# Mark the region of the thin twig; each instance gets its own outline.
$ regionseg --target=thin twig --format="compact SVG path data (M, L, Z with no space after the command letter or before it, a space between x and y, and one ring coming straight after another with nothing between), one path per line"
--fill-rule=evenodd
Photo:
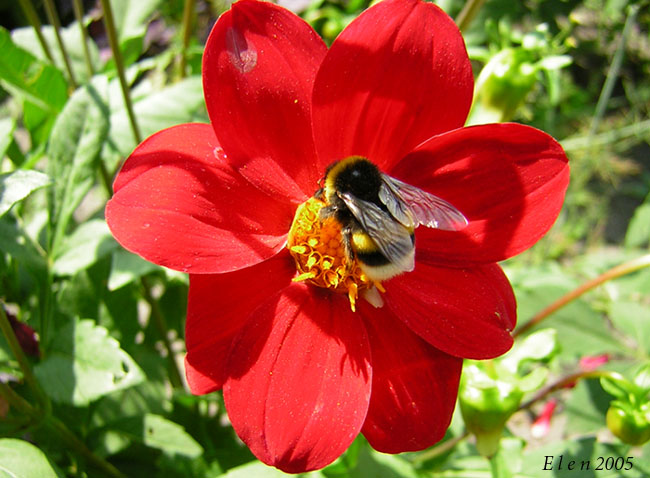
M48 416L45 420L44 425L54 431L68 447L73 449L83 457L87 463L111 478L127 478L117 468L107 461L95 454L62 422L54 416Z
M593 148L605 146L632 137L646 135L650 134L650 120L645 120L632 124L602 132L597 134L574 137L571 137L561 141L561 145L567 152L574 151L587 150Z
M94 75L94 71L91 60L90 53L88 46L89 39L87 31L83 21L83 6L80 0L73 0L73 6L76 19L80 29L85 62L87 71L90 79Z
M169 330L157 300L152 295L152 288L147 279L143 276L141 280L145 299L150 306L151 310L151 317L153 318L154 324L162 340L167 353L169 364L169 375L170 381L173 387L179 389L183 389L183 382L182 378L169 336Z
M604 115L608 103L619 75L622 64L625 48L630 31L639 10L639 5L630 5L629 11L621 36L620 41L609 68L608 73L596 106L596 110L590 126L589 135L595 134Z
M179 61L179 78L183 78L186 76L187 52L192 31L192 22L195 3L195 0L185 0L182 24L182 43Z
M461 32L465 32L485 2L485 0L468 0L461 11L458 15L455 21L458 27Z
M101 0L102 9L104 14L104 21L109 42L117 70L120 84L130 124L136 143L140 143L142 139L138 125L135 116L125 73L125 69L122 55L119 47L119 43L117 33L109 0Z
M34 375L28 360L17 338L1 303L0 304L0 330L4 336L23 374L24 380L31 389L41 405L48 410L49 406L49 399L46 397Z
M612 268L597 277L586 282L557 300L538 313L520 327L518 327L512 335L516 337L526 332L533 327L561 308L587 292L608 281L644 268L650 266L650 254L647 254Z
M413 460L413 464L419 464L429 460L437 457L451 450L459 443L468 437L469 437L470 433L466 430L464 433L458 436L451 438L428 449L418 454Z
M52 0L45 0L44 4L47 16L54 30L56 40L62 55L67 73L72 87L76 89L77 85L68 54L64 44L60 33L61 27L60 21L56 9Z
M54 64L54 60L52 54L46 41L42 33L41 28L41 23L35 10L30 0L19 0L22 9L30 24L33 28L37 36L39 42L46 56L51 63Z
M593 371L577 372L561 378L555 382L543 388L527 401L520 404L518 410L522 410L530 408L535 403L541 400L551 393L571 385L582 379L608 377L622 379L623 377L619 374L615 372L607 371L591 370Z

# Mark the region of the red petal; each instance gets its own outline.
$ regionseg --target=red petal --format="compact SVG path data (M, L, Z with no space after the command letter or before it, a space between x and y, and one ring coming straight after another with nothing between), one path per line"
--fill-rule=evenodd
M283 248L296 205L269 197L253 186L226 163L210 125L200 124L184 124L158 132L139 145L125 163L114 184L114 196L106 206L106 219L114 236L125 248L142 256L149 261L185 272L202 273L218 273L231 271L260 262L274 255Z
M403 159L391 173L409 183L427 190L448 201L463 213L470 222L469 226L459 233L423 228L419 228L416 235L418 260L440 264L467 266L472 264L497 262L515 255L529 248L549 230L560 212L569 180L568 160L562 148L552 137L537 129L517 124L491 124L460 129L433 138Z
M338 457L350 444L361 430L366 414L370 396L371 374L368 340L360 316L351 312L346 296L295 283L275 302L256 312L234 345L229 362L229 377L224 387L224 397L228 413L236 432L262 462L290 473L303 472L324 467Z
M421 339L405 326L387 308L375 309L361 303L360 311L366 318L366 326L371 345L373 374L372 393L368 414L362 432L375 450L387 453L396 453L421 450L440 440L448 427L454 410L462 364L462 359L450 356L439 351Z
M511 348L513 340L509 332L514 328L516 321L516 302L510 283L497 264L479 266L472 269L453 269L436 267L416 262L416 267L413 272L396 277L386 284L386 303L395 314L417 334L436 348L455 356L474 359L483 359L497 357Z
M415 0L385 0L364 12L344 30L334 42L323 63L316 78L313 101L314 135L322 166L351 155L364 155L385 169L411 150L418 144L436 134L463 126L472 100L473 80L471 67L462 37L454 22L436 5Z
M190 275L190 283L185 337L187 349L185 360L187 380L192 393L199 395L221 389L226 378L226 363L231 344L234 338L244 326L252 313L264 303L269 301L280 291L291 283L291 278L295 273L295 267L288 253L282 253L262 263L230 273L210 275Z
M270 3L242 0L232 5L232 9L221 16L213 29L207 42L203 60L203 86L208 112L218 138L233 165L260 188L272 187L276 176L282 176L282 194L299 200L314 193L322 172L316 170L314 162L315 155L311 127L311 97L314 78L327 49L324 43L308 24L289 11ZM289 178L293 183L287 188Z

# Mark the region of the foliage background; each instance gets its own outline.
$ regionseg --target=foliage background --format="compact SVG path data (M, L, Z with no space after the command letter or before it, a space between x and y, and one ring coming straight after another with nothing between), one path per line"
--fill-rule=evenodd
M220 393L199 397L189 395L182 380L183 332L188 283L187 276L160 268L122 250L109 233L102 215L113 175L136 143L99 2L85 1L82 25L89 35L86 52L71 1L33 3L50 53L44 51L25 13L32 2L0 1L0 299L5 317L11 319L27 357L13 350L5 327L0 338L0 476L45 477L58 476L265 477L283 474L258 463L230 428ZM478 82L473 120L513 120L539 127L561 140L571 160L572 180L562 214L552 231L530 251L503 264L516 291L520 324L585 281L627 261L647 257L650 240L650 47L648 2L629 0L486 0L464 32L477 77L489 60L501 58L507 75ZM611 435L604 422L611 398L597 379L583 378L573 388L529 393L524 407L509 419L497 465L480 456L458 413L442 445L417 453L389 456L373 452L360 437L336 464L312 475L331 477L493 476L538 477L650 476L650 445L630 447ZM117 40L141 137L178 123L207 120L200 80L201 51L213 22L228 5L221 1L111 0ZM631 379L635 371L650 360L650 269L645 268L605 283L548 317L537 329L549 327L557 331L557 346L538 366L547 370L546 387L579 370L580 358L607 355L602 370L618 372ZM369 3L365 0L285 0L284 5L298 11L328 42ZM532 422L550 396L559 401L548 433L541 437L531 435ZM590 471L543 470L546 455L592 461ZM632 470L593 470L598 457L634 457ZM465 1L443 0L436 3L457 19ZM60 20L64 56L57 41L49 4ZM16 324L26 324L38 333L37 350L29 331Z

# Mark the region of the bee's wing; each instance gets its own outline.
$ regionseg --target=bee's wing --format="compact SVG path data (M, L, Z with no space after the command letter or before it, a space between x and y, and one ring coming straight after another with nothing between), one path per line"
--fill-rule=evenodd
M391 262L398 265L406 272L413 270L414 262L412 251L414 246L409 230L376 205L370 202L360 199L349 193L339 193L339 197L343 200L348 208L374 242L376 243L381 253Z
M468 222L462 213L447 201L416 187L405 183L390 176L382 174L382 184L379 191L379 198L385 204L392 215L405 226L414 228L421 224L427 227L453 231L459 231L466 227Z

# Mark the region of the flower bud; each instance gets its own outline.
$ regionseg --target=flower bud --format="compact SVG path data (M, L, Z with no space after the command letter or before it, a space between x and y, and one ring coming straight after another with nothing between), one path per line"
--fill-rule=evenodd
M470 116L470 123L474 124L492 121L500 122L511 119L528 94L533 88L537 80L537 69L533 64L533 58L531 52L520 48L506 48L491 58L480 73L476 83L474 103Z
M460 409L467 429L476 436L478 450L483 456L492 457L497 451L500 439L505 424L512 414L518 409L523 393L516 384L490 376L476 364L468 364L463 372L459 394Z
M646 403L637 409L627 406L614 400L607 411L606 420L607 426L612 433L623 442L630 445L637 446L644 444L650 440L650 403Z

